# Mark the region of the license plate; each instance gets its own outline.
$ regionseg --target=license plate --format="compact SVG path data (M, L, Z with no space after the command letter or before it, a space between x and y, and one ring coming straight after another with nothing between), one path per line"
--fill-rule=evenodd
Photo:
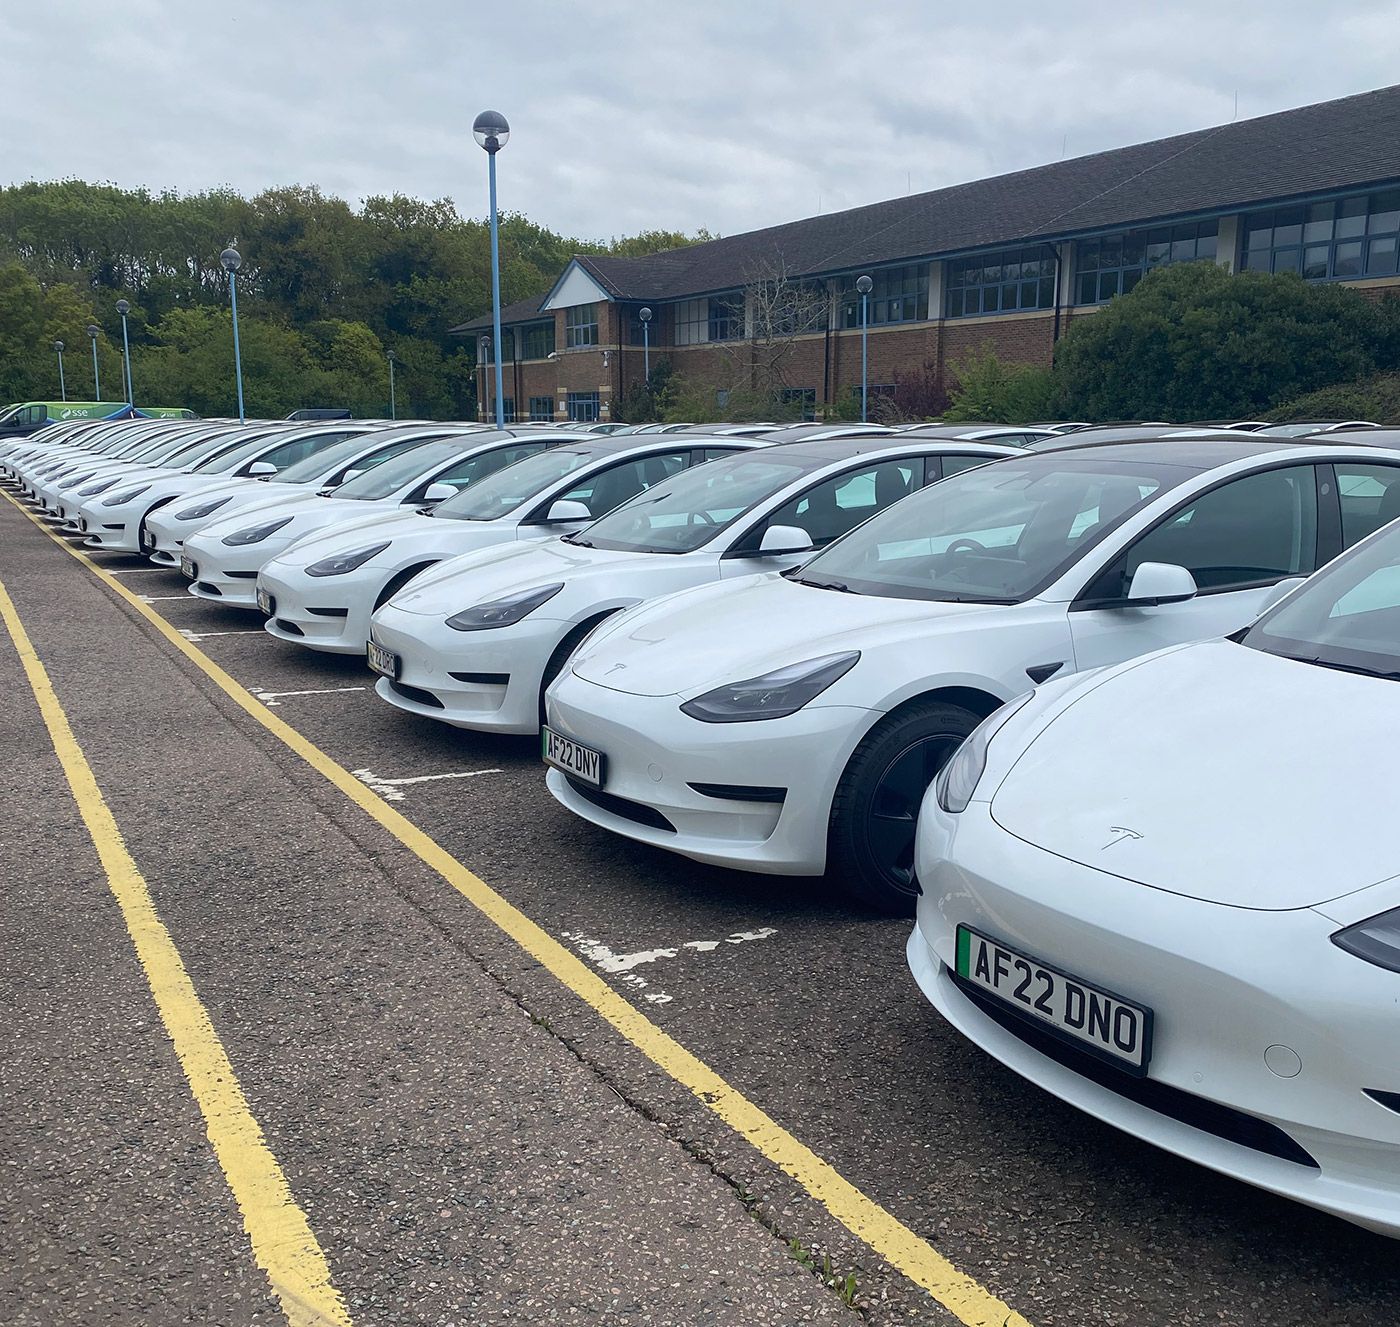
M198 568L194 560L187 555L182 555L180 561L180 570L182 575L191 580L197 579L198 575Z
M154 549L157 543L155 533L147 528L142 528L140 536L140 542L143 549ZM86 520L80 522L85 530L86 527Z
M1133 1074L1145 1076L1151 1052L1152 1011L1022 953L961 924L956 932L956 968L958 976L1024 1017L1041 1024L1062 1039L1096 1055Z
M368 666L374 671L392 680L397 680L400 674L401 660L399 655L386 649L372 640L367 643L367 656Z
M604 766L605 758L602 753L561 735L546 727L542 730L543 748L543 758L546 763L593 786L602 788L604 780Z
M256 590L257 605L260 611L269 616L273 615L275 611L275 600L266 589L259 586Z

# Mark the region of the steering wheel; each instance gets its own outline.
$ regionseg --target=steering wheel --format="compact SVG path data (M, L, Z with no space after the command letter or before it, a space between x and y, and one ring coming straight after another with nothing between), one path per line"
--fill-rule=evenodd
M951 542L945 550L945 558L961 553L986 553L986 547L970 537L961 537Z

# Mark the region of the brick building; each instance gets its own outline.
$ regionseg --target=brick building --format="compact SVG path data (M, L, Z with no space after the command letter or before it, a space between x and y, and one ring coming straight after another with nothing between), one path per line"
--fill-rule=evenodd
M1211 260L1230 270L1294 271L1309 281L1337 281L1377 293L1400 288L1400 90L1399 86L637 258L578 256L547 293L503 308L504 392L507 419L605 419L643 374L645 307L652 365L668 357L676 373L713 386L719 405L775 336L783 342L783 390L810 414L858 389L860 378L859 276L869 275L869 381L873 393L887 388L896 373L928 373L942 383L946 364L987 345L1009 362L1049 363L1055 342L1074 319L1089 316L1158 265L1190 260ZM494 416L489 315L452 329L479 338L477 382L482 418ZM784 297L781 311L770 307L775 290Z

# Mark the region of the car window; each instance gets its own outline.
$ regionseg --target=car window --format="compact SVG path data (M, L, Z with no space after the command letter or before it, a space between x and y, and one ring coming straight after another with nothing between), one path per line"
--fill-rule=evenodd
M1400 469L1394 466L1361 464L1353 462L1333 462L1333 469L1336 476L1341 514L1343 545L1348 547L1400 516Z
M1136 541L1085 593L1088 599L1122 599L1138 566L1147 561L1185 566L1202 591L1240 588L1309 573L1315 568L1317 543L1316 473L1313 466L1305 465L1253 474L1225 483L1168 517Z
M594 517L599 517L657 484L689 467L692 453L687 451L637 458L594 473L587 479L552 501L565 500L583 502Z
M951 454L940 457L943 477L947 477L965 470L988 463L997 458L982 455ZM997 442L1006 442L1006 439L998 439Z
M255 458L257 462L273 464L278 471L314 455L328 447L356 435L344 432L330 432L288 441Z
M744 548L757 547L766 529L772 526L795 526L807 532L816 548L823 547L854 528L878 510L899 500L921 486L923 475L923 463L921 458L908 458L871 465L825 481L772 513L762 525L744 539Z
M484 477L543 450L544 442L530 442L483 452L459 462L442 473L425 480L404 499L405 503L422 501L429 485L439 483L448 484L460 492Z

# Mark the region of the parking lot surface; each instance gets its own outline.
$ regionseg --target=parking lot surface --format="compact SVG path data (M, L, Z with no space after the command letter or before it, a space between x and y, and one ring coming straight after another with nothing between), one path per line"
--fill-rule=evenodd
M536 740L488 738L413 719L377 701L362 661L318 656L266 636L257 617L194 600L180 575L114 554L79 560L14 502L0 499L0 579L33 652L0 646L5 871L0 1161L1 1321L8 1323L765 1323L1298 1324L1393 1324L1400 1281L1393 1243L1195 1168L1075 1113L963 1043L922 1001L903 963L908 923L860 914L821 882L750 876L703 867L608 835L568 816L545 792ZM74 760L85 764L170 942L163 960L137 942L107 842L69 790ZM171 1037L171 1007L183 997L208 1015L192 1051ZM200 1085L191 1058L218 1048L235 1080ZM287 1198L263 1207L244 1197L256 1166ZM239 1109L261 1134L263 1153L226 1136ZM70 726L77 757L53 737L55 706ZM189 979L184 997L171 984L171 953Z

